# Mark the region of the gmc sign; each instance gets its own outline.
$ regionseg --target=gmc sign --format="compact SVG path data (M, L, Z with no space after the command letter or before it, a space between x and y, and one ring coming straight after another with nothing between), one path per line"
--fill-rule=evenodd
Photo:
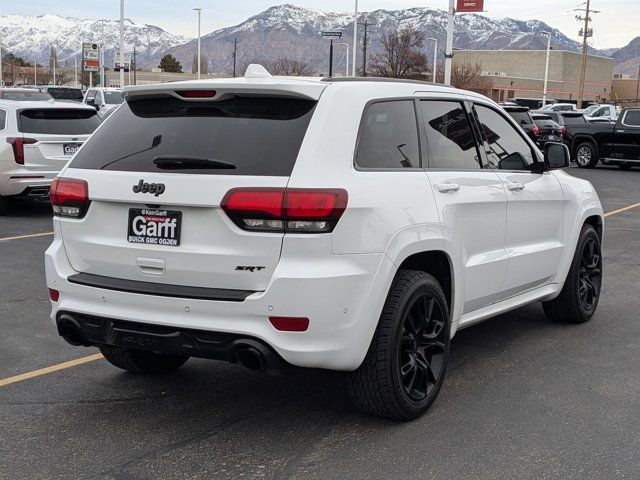
M482 12L484 9L484 0L457 0L457 5L456 12Z

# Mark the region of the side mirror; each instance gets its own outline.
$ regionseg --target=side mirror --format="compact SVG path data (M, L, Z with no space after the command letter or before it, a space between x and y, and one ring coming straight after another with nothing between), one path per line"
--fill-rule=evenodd
M547 142L544 146L544 157L547 168L552 169L560 169L568 167L570 164L570 152L568 147L564 143Z

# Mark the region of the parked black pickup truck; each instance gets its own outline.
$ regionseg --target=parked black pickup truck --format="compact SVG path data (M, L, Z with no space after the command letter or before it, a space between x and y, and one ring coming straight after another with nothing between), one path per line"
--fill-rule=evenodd
M640 108L628 108L623 110L615 123L602 122L596 123L572 124L566 131L565 142L569 148L578 166L582 168L594 168L600 160L603 164L612 164L626 170L636 166L640 166Z

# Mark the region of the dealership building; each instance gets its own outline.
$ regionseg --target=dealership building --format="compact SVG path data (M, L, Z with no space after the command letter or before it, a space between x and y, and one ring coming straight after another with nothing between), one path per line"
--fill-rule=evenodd
M527 99L542 99L543 95L547 50L454 50L453 64L480 64L483 77L490 77L492 86L485 91L480 92L499 102L520 98ZM549 68L548 99L563 102L576 103L578 97L581 65L581 53L559 50L551 50ZM605 102L612 100L612 81L614 69L614 60L608 57L589 55L587 61L584 102Z

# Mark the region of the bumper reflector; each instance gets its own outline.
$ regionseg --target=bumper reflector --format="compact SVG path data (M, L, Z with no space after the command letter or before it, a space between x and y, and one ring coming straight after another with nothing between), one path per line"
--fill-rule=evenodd
M309 319L304 317L300 318L292 317L269 317L269 320L276 329L280 331L301 332L307 331L309 324Z
M49 288L48 290L49 292L49 296L51 301L56 302L59 300L60 292L57 290Z

